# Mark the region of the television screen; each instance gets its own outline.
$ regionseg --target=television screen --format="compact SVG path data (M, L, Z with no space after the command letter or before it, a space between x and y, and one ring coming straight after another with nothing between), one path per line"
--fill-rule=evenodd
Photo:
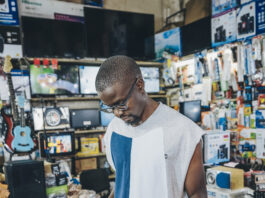
M182 55L187 55L192 54L196 52L201 51L204 49L211 48L211 17L208 17L201 19L190 24L181 27L181 33L182 51Z
M81 128L90 128L100 126L100 119L99 110L97 109L71 109L70 113L71 123L71 127L76 129Z
M98 72L99 68L99 66L79 66L80 84L80 90L81 94L96 94L95 82L96 76Z
M160 90L160 85L159 72L159 68L157 67L140 67L142 75L144 80L145 86L145 91L148 93L158 93Z
M47 144L46 141L45 134L43 133L39 133L39 140L40 152L42 157L46 157L48 153L49 153L51 157L54 156L58 156L73 155L75 152L75 139L73 130L68 132L62 132L46 133L47 135Z
M28 17L22 16L22 27L24 36L23 39L24 46L23 50L24 52L24 56L31 57L64 57L68 58L83 57L86 55L85 41L85 37L84 24L80 22L65 21L40 18Z
M201 122L201 100L193 100L195 101L190 101L180 102L180 107L179 109L180 113L181 113L191 119L192 121L197 122Z
M114 117L114 114L112 113L106 113L102 111L100 111L101 123L102 126L107 127L111 121ZM100 103L100 107L102 108L106 108L107 106L101 102Z
M87 48L87 57L102 57L104 58L115 55L126 55L139 60L149 60L154 58L154 14L147 14L128 12L94 8L88 7L84 7L85 23L86 30Z
M159 60L163 59L163 53L166 52L166 53L175 55L180 56L181 54L181 43L180 32L180 28L175 28L166 31L155 34L155 49L156 59Z
M79 81L78 66L62 65L57 69L54 69L50 67L46 67L41 65L40 67L34 65L30 65L30 79L32 95L64 95L79 94Z

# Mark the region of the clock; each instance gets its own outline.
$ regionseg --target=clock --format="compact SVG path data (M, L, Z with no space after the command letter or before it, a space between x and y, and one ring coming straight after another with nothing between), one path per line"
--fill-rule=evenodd
M46 109L45 116L45 120L48 126L55 127L53 126L58 126L61 122L61 113L58 109L54 108L49 108L51 109Z

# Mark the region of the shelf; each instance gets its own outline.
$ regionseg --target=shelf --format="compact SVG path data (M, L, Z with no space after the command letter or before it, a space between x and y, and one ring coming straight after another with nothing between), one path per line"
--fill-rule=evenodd
M74 96L75 97L67 96L69 97L66 96L62 97L41 97L31 98L31 102L41 102L41 100L46 101L78 101L95 100L99 100L101 99L97 96L85 97L87 96L81 97L83 96L78 97ZM166 93L162 92L159 92L157 95L153 94L148 95L152 98L162 97L166 97Z
M65 96L63 97L43 97L31 98L31 102L41 102L41 100L46 101L79 101L84 100L82 101L89 100L99 100L99 97L98 96L86 97L80 97L82 96L78 97Z
M75 156L75 159L78 159L76 160L81 159L85 159L95 157L103 157L107 155L104 153L99 153L97 154L93 154L86 156Z
M105 133L107 131L104 129L96 129L94 130L76 130L75 133L76 135L85 134L101 133Z
M115 179L116 175L114 174L112 174L107 177L110 179Z
M59 63L69 63L86 64L94 64L99 65L103 63L106 59L101 58L101 59L90 58L78 59L74 59L68 58L70 59L64 58L55 58L57 59ZM162 67L163 65L163 63L156 62L150 61L136 61L136 63L140 66L153 66ZM28 59L31 63L33 60L33 58L28 58ZM39 57L40 60L44 59L42 58L44 57ZM47 59L51 59L53 58L49 58Z
M223 98L221 99L211 100L211 103L215 103L226 100L230 100L232 102L236 102L236 99L227 98Z

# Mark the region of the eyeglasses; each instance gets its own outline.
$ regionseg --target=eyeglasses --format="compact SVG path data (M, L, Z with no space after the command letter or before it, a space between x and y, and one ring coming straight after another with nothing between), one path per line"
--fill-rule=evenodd
M127 110L128 108L128 106L126 105L128 101L131 96L135 86L137 82L138 78L137 77L129 91L128 95L127 96L123 101L121 104L110 106L104 105L107 107L101 108L100 107L100 111L102 111L108 113L113 113L115 109L117 109L123 111Z

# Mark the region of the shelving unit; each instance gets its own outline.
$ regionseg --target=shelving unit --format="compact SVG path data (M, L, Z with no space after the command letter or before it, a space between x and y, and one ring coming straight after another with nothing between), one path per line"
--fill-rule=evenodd
M85 156L75 156L75 159L79 160L80 159L85 159L95 157L105 157L106 155L106 153L100 153L96 154L93 154Z
M104 129L97 129L93 130L75 130L75 135L88 134L100 133L104 133L107 131Z

